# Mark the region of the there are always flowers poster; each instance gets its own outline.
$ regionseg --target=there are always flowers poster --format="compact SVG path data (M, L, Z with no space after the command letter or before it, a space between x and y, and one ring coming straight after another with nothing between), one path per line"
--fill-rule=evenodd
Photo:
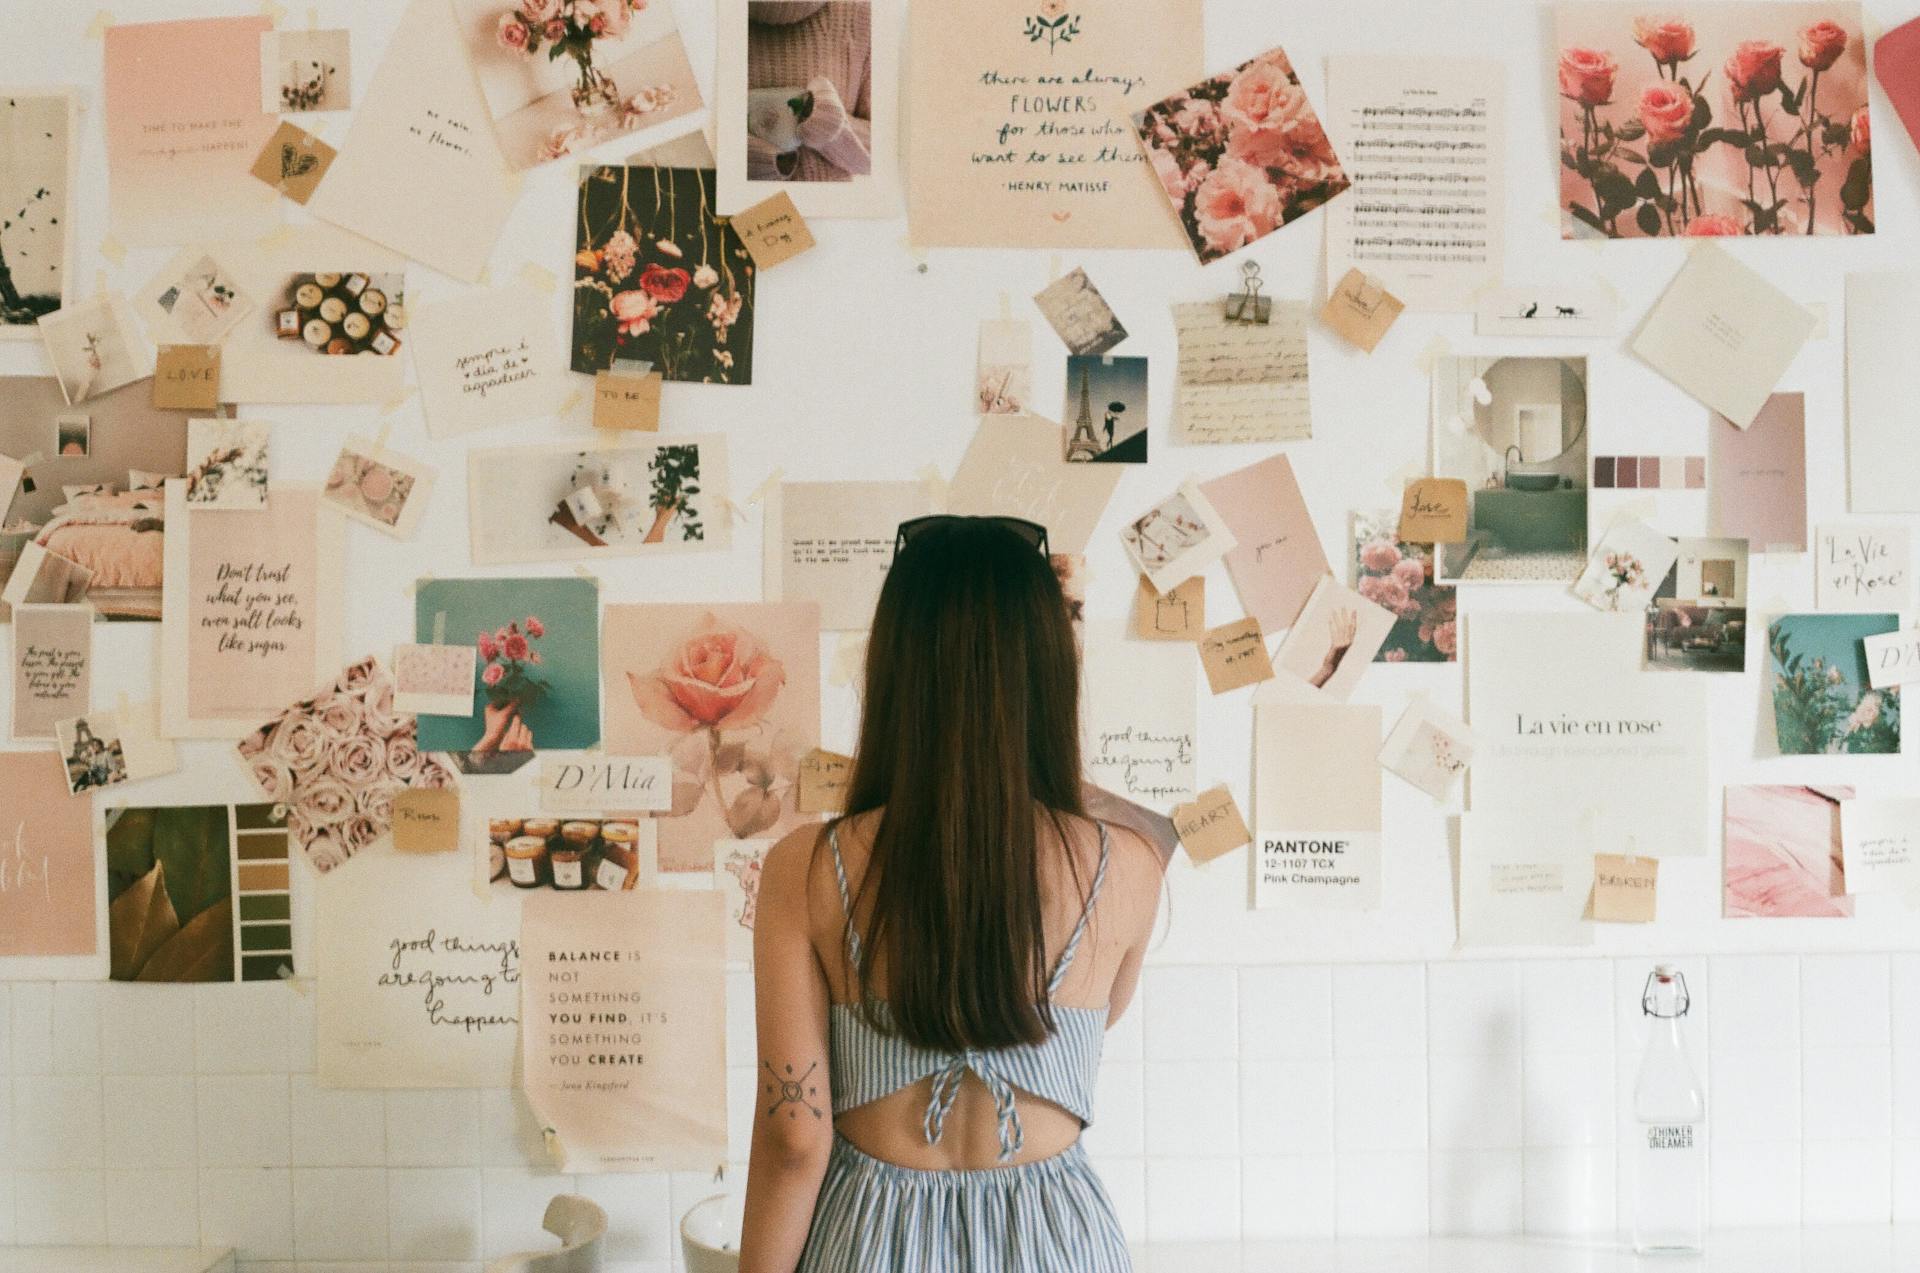
M1671 14L1611 3L1578 3L1555 9L1562 224L1564 238L1872 233L1874 217L1866 51L1858 3L1709 3L1684 5Z
M709 169L609 166L584 168L579 186L571 369L587 373L608 369L616 359L648 362L667 380L727 384L751 383L755 265L738 236L715 212L714 172Z
M607 605L603 630L606 751L616 755L669 755L673 764L672 806L659 825L658 851L661 871L713 871L716 841L779 837L808 818L798 808L799 759L819 743L819 607L812 603L712 605L690 604Z

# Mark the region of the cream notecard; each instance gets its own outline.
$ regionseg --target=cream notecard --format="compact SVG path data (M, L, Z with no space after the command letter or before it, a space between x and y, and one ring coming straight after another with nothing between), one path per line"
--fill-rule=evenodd
M327 178L306 205L317 216L465 282L477 282L520 192L520 182L504 158L447 0L412 0L396 28Z
M1095 785L1160 812L1194 797L1197 729L1196 679L1193 652L1177 644L1141 642L1097 630L1086 635L1082 705L1082 751L1086 772Z
M1634 353L1683 389L1744 429L1752 422L1815 328L1815 316L1764 277L1716 245L1695 246L1683 267L1645 319L1630 345Z
M1889 892L1912 897L1920 890L1920 798L1906 797L1885 799L1864 798L1842 801L1840 810L1845 886L1849 894Z
M1579 945L1592 943L1593 927L1583 919L1594 882L1592 818L1566 811L1505 809L1470 812L1461 817L1457 944L1462 948L1496 946Z
M1913 537L1908 527L1897 523L1826 525L1818 529L1814 559L1817 609L1849 611L1909 610L1913 597L1911 558Z
M1878 689L1920 681L1920 629L1909 628L1865 637L1862 643L1872 689Z
M557 413L567 392L567 377L547 295L519 282L415 308L410 319L413 359L430 434L438 440L501 424L530 422Z

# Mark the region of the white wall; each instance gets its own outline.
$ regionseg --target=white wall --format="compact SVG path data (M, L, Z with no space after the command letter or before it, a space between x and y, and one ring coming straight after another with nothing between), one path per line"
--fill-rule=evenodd
M1716 855L1663 868L1661 924L1606 932L1591 958L1452 960L1446 818L1414 791L1388 780L1386 901L1377 915L1324 917L1248 913L1244 859L1174 869L1169 925L1137 1010L1115 1034L1092 1142L1135 1236L1174 1238L1298 1231L1613 1226L1616 1126L1638 1043L1632 1008L1651 953L1722 952L1683 961L1694 981L1713 1110L1714 1217L1722 1223L1920 1216L1920 955L1913 917L1866 908L1856 921L1720 921ZM576 1182L536 1171L512 1093L338 1093L313 1088L311 986L157 987L19 982L0 992L0 1241L231 1242L265 1269L470 1271L482 1256L530 1243L545 1197ZM1035 324L1039 402L1062 393L1062 352L1025 299L1057 270L1085 263L1153 363L1154 465L1126 475L1094 545L1091 615L1117 623L1133 592L1116 527L1191 471L1211 475L1253 461L1267 450L1167 448L1174 348L1167 304L1227 291L1238 262L1199 271L1184 254L937 253L923 259L905 248L903 223L816 222L819 247L762 280L753 389L668 388L667 429L727 432L737 501L777 470L795 479L950 473L970 437L975 320L997 314L1003 291ZM1675 245L1563 245L1553 215L1548 10L1494 0L1375 0L1362 26L1347 3L1208 0L1210 69L1284 42L1317 97L1322 55L1337 51L1493 53L1507 59L1510 126L1509 274L1515 281L1602 274L1621 295L1624 332L1680 263ZM1593 453L1702 453L1705 412L1607 341L1540 345L1473 338L1468 318L1403 319L1370 358L1313 332L1316 441L1289 448L1330 555L1343 560L1347 511L1390 503L1426 451L1428 351L1588 354ZM411 633L404 590L417 573L478 573L467 565L463 448L584 435L585 427L509 429L441 445L427 440L416 399L399 408L276 408L276 478L319 479L343 436L393 425L393 444L439 465L443 481L414 544L350 528L346 627L350 649L381 650ZM1807 392L1813 518L1844 511L1841 281L1845 271L1914 263L1920 169L1876 90L1878 239L1734 246L1829 319L1784 386ZM168 254L100 255L106 198L93 6L33 6L33 36L0 47L0 83L81 83L87 102L78 238L81 280L136 290ZM1917 759L1753 759L1761 692L1752 677L1714 685L1712 781L1852 781L1865 795L1920 788ZM758 509L748 507L730 553L601 568L606 600L758 598ZM710 1190L707 1180L623 1177L578 1182L616 1205L624 1273L666 1268L670 1215ZM564 165L535 175L494 256L496 278L532 262L564 279L571 251L569 178ZM1203 705L1200 778L1246 791L1250 738L1244 697ZM154 628L119 624L98 632L97 695L147 694L158 670ZM1317 216L1255 249L1273 295L1309 296L1322 287ZM156 801L250 799L241 769L211 744L188 747L186 770L138 793ZM1394 717L1413 691L1459 706L1458 668L1380 667L1357 694ZM351 25L357 102L400 5L319 4L319 26ZM1812 606L1807 558L1756 558L1750 589L1756 613ZM752 1082L744 977L733 978L728 1063L737 1098ZM705 5L679 0L693 63L710 84L711 21ZM244 0L151 0L139 18L255 12ZM1552 593L1518 589L1468 597L1463 609L1573 606ZM852 743L851 694L829 687L827 745ZM37 346L0 346L0 373L45 374ZM1917 0L1875 0L1868 26L1881 30L1920 12ZM417 304L458 289L418 269L408 279ZM1215 574L1211 622L1238 617L1230 584ZM310 125L338 144L346 115Z

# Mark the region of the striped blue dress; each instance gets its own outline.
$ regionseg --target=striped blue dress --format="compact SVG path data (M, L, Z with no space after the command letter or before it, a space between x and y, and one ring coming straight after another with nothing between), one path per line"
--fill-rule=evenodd
M1040 1161L968 1171L927 1171L903 1167L869 1156L836 1133L799 1271L807 1273L1130 1273L1132 1267L1116 1215L1081 1143ZM853 1004L832 1004L829 1017L831 1093L836 1114L877 1100L930 1077L934 1085L922 1128L929 1144L938 1142L964 1075L972 1072L991 1093L997 1106L1001 1162L1015 1157L1023 1144L1016 1091L1029 1092L1062 1106L1088 1126L1107 1018L1105 1008L1054 1007L1056 1030L1039 1044L949 1054L916 1046L874 1027ZM1102 825L1099 861L1087 902L1047 986L1049 996L1057 989L1081 941L1109 864L1109 842ZM858 977L861 955L837 833L828 835L844 910L849 963Z

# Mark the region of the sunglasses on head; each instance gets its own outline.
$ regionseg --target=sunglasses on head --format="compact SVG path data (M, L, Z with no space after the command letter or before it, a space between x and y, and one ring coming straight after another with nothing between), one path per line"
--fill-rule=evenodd
M1048 556L1048 535L1046 527L1028 520L1005 516L990 516L972 517L950 514L937 514L916 518L900 523L897 532L894 554L896 559L901 551L913 538L933 526L964 521L978 521L990 523L1011 531L1030 544L1043 556Z

